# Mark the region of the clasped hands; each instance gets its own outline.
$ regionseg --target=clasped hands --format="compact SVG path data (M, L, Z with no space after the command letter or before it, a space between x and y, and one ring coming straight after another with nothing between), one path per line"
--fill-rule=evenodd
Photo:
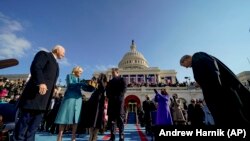
M47 87L47 85L45 84L40 84L39 87L39 94L41 95L45 95L47 90L48 90Z

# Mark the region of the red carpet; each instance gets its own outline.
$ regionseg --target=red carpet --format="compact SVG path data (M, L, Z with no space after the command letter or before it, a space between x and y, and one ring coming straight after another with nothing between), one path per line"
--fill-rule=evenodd
M135 125L136 129L141 141L148 141L147 137L145 135L142 131L139 125ZM104 140L109 140L110 138L110 134L106 135L101 139ZM119 130L117 127L116 132L119 132ZM126 139L126 136L125 137Z
M148 141L147 137L145 135L141 130L138 124L137 123L136 128L138 133L140 137L141 141Z
M105 135L102 139L103 140L109 140L110 138L110 133L109 135Z

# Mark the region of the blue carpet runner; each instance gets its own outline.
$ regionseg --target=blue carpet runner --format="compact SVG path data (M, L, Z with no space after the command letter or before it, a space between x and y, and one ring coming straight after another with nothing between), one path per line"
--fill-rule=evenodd
M136 113L134 112L129 112L128 115L127 123L130 124L136 124Z
M124 131L125 135L125 141L150 141L152 140L151 136L147 136L145 133L145 129L144 127L140 127L140 125L132 124L126 124L125 127ZM57 137L57 135L55 134L52 135L52 134L45 132L38 132L36 135L35 140L38 141L56 141ZM110 136L110 132L108 131L101 135L99 133L97 141L102 141L109 140ZM88 141L89 137L89 135L87 134L80 134L79 136L78 134L76 141ZM71 134L64 134L62 140L65 141L71 141ZM117 132L116 135L116 140L119 140L119 132Z

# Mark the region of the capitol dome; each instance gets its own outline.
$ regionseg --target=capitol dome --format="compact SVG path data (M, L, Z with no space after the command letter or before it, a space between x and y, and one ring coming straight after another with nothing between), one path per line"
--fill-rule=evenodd
M149 67L148 64L147 60L144 57L141 53L136 50L136 46L134 42L134 40L132 40L132 43L130 47L132 49L124 55L122 59L119 63L118 67L124 69L144 69Z

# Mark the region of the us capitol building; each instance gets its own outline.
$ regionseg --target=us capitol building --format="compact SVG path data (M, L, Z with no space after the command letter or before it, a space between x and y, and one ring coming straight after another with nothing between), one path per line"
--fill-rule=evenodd
M159 93L161 89L166 89L168 93L172 96L172 94L176 93L180 99L189 104L192 98L202 99L203 97L201 89L197 88L190 89L188 86L180 87L176 85L176 76L177 72L174 70L162 70L157 67L150 67L147 60L144 58L143 54L137 51L136 45L133 40L130 47L130 51L125 54L121 60L118 65L119 70L119 74L124 78L128 86L127 91L125 95L125 108L130 112L136 112L138 108L140 108L147 94L151 98L149 99L154 99L155 94L153 90L154 89L158 90ZM112 75L111 70L113 68L109 68L107 71L103 71L95 72L92 76L98 77L99 74L102 73L106 74L109 80L112 79Z

